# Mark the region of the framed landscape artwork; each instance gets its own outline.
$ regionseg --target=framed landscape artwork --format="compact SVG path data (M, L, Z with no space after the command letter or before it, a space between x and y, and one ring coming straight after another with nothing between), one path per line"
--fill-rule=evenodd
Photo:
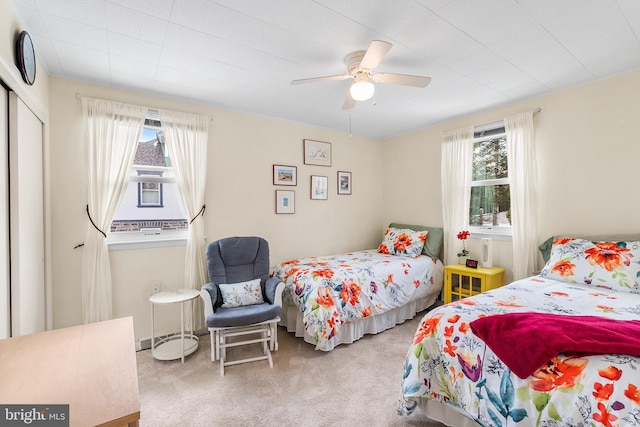
M273 164L273 185L297 186L297 167L294 166L278 165Z
M303 140L304 150L304 164L324 166L331 166L331 143L306 139Z
M337 194L350 195L352 191L352 185L351 172L342 171L338 171L337 184L338 185Z
M295 191L291 190L276 190L276 214L291 214L295 213Z

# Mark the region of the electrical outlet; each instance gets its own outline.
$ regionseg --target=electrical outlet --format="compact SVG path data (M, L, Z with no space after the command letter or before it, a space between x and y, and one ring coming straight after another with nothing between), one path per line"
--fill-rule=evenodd
M161 292L161 285L160 281L154 281L152 284L152 294L155 294Z

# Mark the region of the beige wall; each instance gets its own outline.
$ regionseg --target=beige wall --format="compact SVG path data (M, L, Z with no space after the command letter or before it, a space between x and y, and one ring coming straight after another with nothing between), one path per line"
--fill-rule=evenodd
M442 131L462 126L491 122L504 116L540 107L544 110L534 117L540 177L539 241L555 233L578 233L639 232L640 220L637 214L640 202L635 190L637 160L640 156L640 138L636 124L640 116L640 71L460 119L383 142L348 135L294 123L236 113L198 105L55 78L48 79L40 67L34 87L23 84L13 63L13 41L20 27L6 0L0 0L0 75L45 122L45 193L51 186L51 207L47 227L51 232L51 252L47 259L52 281L53 328L81 324L80 270L82 250L72 248L83 241L87 230L86 191L81 105L75 94L204 114L213 118L209 143L207 205L205 229L209 241L229 235L262 235L270 241L272 263L289 258L374 247L378 244L384 225L391 221L442 226L440 196L440 147ZM150 336L149 292L153 281L160 280L164 289L180 288L184 269L184 247L112 252L114 316L134 316L136 337ZM298 166L295 215L275 215L271 172L273 163ZM334 163L331 168L302 165L302 141L306 138L332 142ZM311 174L329 176L330 193L327 201L309 201L309 178ZM338 196L335 192L337 170L353 172L353 196ZM494 264L511 268L512 262L510 242L495 242ZM478 250L478 241L469 241L471 253Z
M385 221L391 219L398 211L397 206L403 206L407 222L427 223L442 225L440 174L441 136L443 131L470 125L488 123L512 114L542 108L534 117L540 189L539 194L539 243L557 233L637 233L640 229L640 198L637 191L640 136L637 125L640 121L640 98L634 94L640 93L640 70L605 80L453 121L394 139L385 145L385 159L392 159L391 168L401 174L397 179L384 181L384 191L386 203ZM512 254L510 242L495 241L493 263L508 268L507 279L511 279ZM468 246L472 254L479 252L479 240L470 240Z
M257 235L265 237L270 243L272 264L290 258L377 247L383 232L382 215L380 211L380 188L384 179L379 173L383 165L383 142L355 137L299 124L237 113L130 92L114 90L90 84L56 78L51 78L51 163L54 283L54 328L81 323L81 269L82 249L72 249L84 240L88 222L85 211L87 186L84 155L81 103L75 94L137 104L155 108L165 108L202 114L212 117L208 150L208 186L206 196L205 230L208 241L234 235ZM181 288L184 269L184 246L141 250L111 251L114 317L133 315L137 338L150 335L150 308L148 300L153 282L160 281L164 290ZM303 138L332 142L332 167L303 165ZM272 167L273 163L298 166L298 185L294 187L275 187L272 183ZM295 215L275 215L275 188L296 190ZM310 175L328 176L329 200L309 200ZM353 179L353 195L337 195L337 174L338 170L351 171Z

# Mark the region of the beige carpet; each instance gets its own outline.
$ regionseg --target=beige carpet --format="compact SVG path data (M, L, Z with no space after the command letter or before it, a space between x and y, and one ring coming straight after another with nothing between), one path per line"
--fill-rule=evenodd
M400 395L403 361L423 312L412 320L380 334L368 336L350 345L340 345L330 352L316 351L313 346L278 327L279 350L273 353L273 369L264 361L228 366L222 378L219 373L219 364L210 362L210 343L208 335L200 337L200 346L195 353L187 357L184 364L179 361L159 361L152 358L150 350L138 352L137 356L141 410L140 426L298 426L416 426L443 427L440 423L431 421L419 410L407 417L396 415L396 407ZM260 354L258 345L229 350L229 360L238 351Z

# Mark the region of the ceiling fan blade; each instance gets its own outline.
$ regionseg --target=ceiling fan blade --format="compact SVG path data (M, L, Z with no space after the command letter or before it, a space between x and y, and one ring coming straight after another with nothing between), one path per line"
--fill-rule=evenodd
M402 74L392 73L377 73L371 77L376 82L394 84L404 85L416 87L426 87L431 81L431 77L418 76Z
M382 60L393 45L390 43L378 40L373 40L361 61L360 67L371 70L377 67Z
M343 110L347 110L352 108L355 106L356 100L354 100L351 96L350 92L347 92L347 96L343 105Z
M320 82L325 81L340 80L344 80L353 77L349 74L345 74L341 75L338 75L318 77L313 78L301 79L291 81L291 85L310 83Z

